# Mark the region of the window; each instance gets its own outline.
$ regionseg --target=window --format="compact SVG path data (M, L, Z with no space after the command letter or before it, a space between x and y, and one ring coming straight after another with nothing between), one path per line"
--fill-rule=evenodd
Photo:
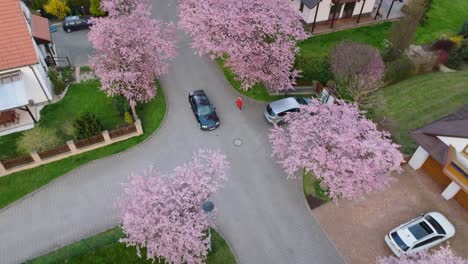
M12 82L19 81L21 78L21 71L19 70L15 71L14 71L6 73L0 74L0 84L10 83Z
M304 3L301 2L300 5L299 11L302 13L304 8Z
M443 238L443 236L435 236L417 244L412 248L415 249L428 244L434 242Z
M436 220L431 217L432 216L427 215L425 218L435 229L438 232L436 233L442 234L446 234L446 233L442 227Z
M425 221L422 221L408 228L409 230L412 234L417 240L421 239L433 233L433 231Z
M404 251L408 250L409 247L405 244L397 233L398 232L393 232L391 235L391 236L397 245Z

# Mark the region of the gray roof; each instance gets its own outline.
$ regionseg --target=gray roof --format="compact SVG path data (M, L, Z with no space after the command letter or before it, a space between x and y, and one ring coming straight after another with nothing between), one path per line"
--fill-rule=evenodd
M321 0L301 0L302 3L310 9L314 8Z
M286 98L282 99L273 102L269 104L274 113L280 113L288 110L296 108L300 108L300 105L295 98L291 97Z
M468 138L468 103L455 113L451 114L423 127L416 129L410 133L411 137L433 157L437 161L441 164L445 163L447 156L448 146L436 137L439 136Z

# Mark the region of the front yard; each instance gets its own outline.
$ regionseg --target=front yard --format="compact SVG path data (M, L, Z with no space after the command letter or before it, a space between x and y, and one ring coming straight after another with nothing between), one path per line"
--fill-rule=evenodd
M26 262L26 263L31 264L69 263L71 264L86 263L124 263L128 264L137 263L153 263L145 259L145 251L142 252L143 258L138 258L135 247L127 247L123 244L118 242L118 239L124 236L120 228L117 227L94 236L87 238L59 249L51 253ZM206 264L236 264L235 259L227 243L216 231L212 230L212 249L207 258ZM163 261L156 263L165 263Z
M162 89L158 89L156 98L150 102L145 104L141 104L137 106L137 112L142 123L144 134L139 136L98 149L25 171L21 171L7 176L0 177L0 209L43 186L77 167L94 160L120 152L138 144L153 134L155 130L159 127L164 117L166 110L165 98ZM81 111L91 111L95 113L102 122L104 129L117 127L124 122L119 118L111 99L105 96L104 93L98 91L98 83L94 81L73 85L68 92L66 97L60 102L54 105L48 106L43 112L44 116L41 120L41 126L46 125L50 126L55 125L61 128L70 120ZM19 136L20 132L7 136L7 141L0 137L0 152L4 155L11 155L16 153L16 150L10 152L4 151L6 146L15 146L15 142ZM65 139L71 136L63 132L60 136Z
M452 113L468 102L468 70L451 73L432 73L414 77L391 86L386 87L381 90L386 102L383 113L396 123L397 127L394 136L397 142L402 145L402 151L406 154L412 154L418 145L409 137L409 132L424 125L428 124L444 116Z
M57 135L63 143L73 138L71 129L73 120L82 112L89 112L94 113L103 126L103 129L113 129L122 126L124 122L113 105L112 98L107 97L103 92L99 92L99 82L95 80L85 82L71 85L65 97L60 102L46 106L41 112L41 118L38 126L44 128L52 128L57 130ZM0 137L0 160L3 160L16 157L27 153L21 153L17 148L16 143L18 139L23 133L19 132Z

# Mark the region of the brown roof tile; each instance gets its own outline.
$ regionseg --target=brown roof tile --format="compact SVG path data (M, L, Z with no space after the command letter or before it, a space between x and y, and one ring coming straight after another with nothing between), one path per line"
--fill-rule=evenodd
M32 25L33 37L44 41L51 42L52 40L50 30L49 20L46 18L35 15L31 15L31 23Z
M38 58L34 47L32 38L28 28L28 26L20 5L19 0L0 0L0 70L4 70L34 64L38 62Z
M455 113L451 114L423 127L416 129L410 133L411 137L422 147L436 160L441 164L445 163L447 156L448 146L436 137L439 136L468 138L468 104Z

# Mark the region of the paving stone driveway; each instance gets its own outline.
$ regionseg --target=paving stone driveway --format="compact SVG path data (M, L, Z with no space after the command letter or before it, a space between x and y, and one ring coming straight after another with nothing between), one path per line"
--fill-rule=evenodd
M0 210L0 264L17 263L110 228L119 223L113 203L122 192L121 183L125 181L131 172L139 171L154 163L162 170L167 171L190 158L192 152L200 147L220 149L228 156L232 168L228 171L229 180L226 187L213 199L218 210L218 229L230 243L239 263L268 264L273 263L290 264L328 263L333 264L344 262L315 219L311 217L305 206L300 181L288 181L283 173L275 164L270 156L271 151L267 139L269 126L262 115L265 104L244 99L244 111L236 111L234 101L238 95L229 85L217 65L206 57L195 56L185 35L180 34L179 53L168 74L160 80L166 91L168 106L167 118L158 133L143 144L126 152L93 162L71 172L34 194L4 210ZM218 130L210 132L200 132L187 101L189 90L203 88L216 106L222 123ZM154 1L153 12L157 18L174 21L176 12L175 4L170 0ZM233 139L242 139L242 145L236 147L233 143Z
M442 189L426 175L421 171L416 172L406 165L405 172L398 176L398 181L384 192L373 194L363 201L352 202L343 200L337 204L329 203L313 210L313 214L319 221L345 258L350 264L374 263L377 256L385 256L391 254L384 241L385 234L393 228L423 213L431 211L438 211L445 215L454 225L456 230L455 236L448 241L456 254L468 258L467 248L468 242L468 212L454 200L446 201L441 196Z

